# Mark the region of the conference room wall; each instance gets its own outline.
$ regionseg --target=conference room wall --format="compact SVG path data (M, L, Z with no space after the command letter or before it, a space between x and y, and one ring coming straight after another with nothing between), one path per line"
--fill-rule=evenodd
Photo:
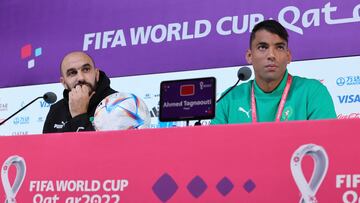
M92 1L84 0L67 0L55 1L41 0L33 1L19 0L15 1L3 0L0 4L0 61L1 73L0 88L54 83L58 82L60 61L64 55L70 51L77 50L85 51L93 57L97 66L103 68L110 77L117 77L207 69L238 66L246 63L244 55L249 45L249 38L252 27L257 23L266 19L276 19L289 31L289 45L292 51L294 60L299 61L360 55L360 41L355 37L360 35L360 7L359 0L321 0L313 1L293 0L289 1L237 0L177 0L167 1L161 0L141 1L125 0Z
M336 111L339 119L352 118L360 118L360 56L348 57L316 60L296 61L291 63L287 68L291 74L320 80L329 90L335 105ZM217 80L217 97L227 88L233 85L237 81L236 73L240 66L228 67L212 69L189 71L122 77L111 78L111 86L118 91L134 93L145 101L152 115L151 122L151 128L157 128L179 126L185 126L185 122L159 122L158 117L159 89L161 81L167 80L192 78L214 76ZM52 91L56 93L60 100L62 97L63 86L59 83L51 83L51 84L27 86L4 88L0 89L0 120L4 119L36 97L44 94L45 92ZM0 127L0 135L40 134L48 111L50 106L42 100L39 100ZM201 122L206 126L210 122L206 120Z

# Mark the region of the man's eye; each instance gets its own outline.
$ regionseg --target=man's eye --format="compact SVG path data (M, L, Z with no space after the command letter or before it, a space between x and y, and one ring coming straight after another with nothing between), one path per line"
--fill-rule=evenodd
M280 50L285 50L285 46L278 46L277 48Z
M267 48L267 46L263 45L258 46L258 49L261 50L266 50Z
M77 73L77 71L69 71L67 74L67 76L75 76Z
M89 72L90 70L90 68L83 68L82 71L85 72Z

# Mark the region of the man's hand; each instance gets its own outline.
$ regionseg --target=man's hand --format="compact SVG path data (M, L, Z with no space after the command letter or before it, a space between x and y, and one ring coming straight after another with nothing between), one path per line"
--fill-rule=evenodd
M95 93L94 91L90 93L91 89L88 85L76 85L69 93L69 108L71 116L74 117L78 115L86 113L88 109L90 99Z

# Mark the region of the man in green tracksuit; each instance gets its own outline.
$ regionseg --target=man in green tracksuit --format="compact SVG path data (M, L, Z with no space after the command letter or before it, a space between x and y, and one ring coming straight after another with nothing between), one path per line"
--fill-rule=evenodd
M246 54L246 59L248 63L253 65L256 79L243 84L236 87L225 96L216 106L216 115L211 124L245 123L256 122L270 122L275 121L298 120L332 119L336 117L333 101L326 87L316 80L299 77L290 75L287 71L287 66L291 61L291 54L288 45L288 34L285 28L279 22L272 20L266 20L256 25L252 31L250 39L250 48Z

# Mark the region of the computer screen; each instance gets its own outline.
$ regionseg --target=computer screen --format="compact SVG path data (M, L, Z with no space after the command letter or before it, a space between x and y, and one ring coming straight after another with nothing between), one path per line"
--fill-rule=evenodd
M216 79L213 77L207 77L205 78L200 78L180 80L165 81L161 82L160 87L160 98L159 121L173 121L190 120L209 119L214 118L215 114L216 92Z

